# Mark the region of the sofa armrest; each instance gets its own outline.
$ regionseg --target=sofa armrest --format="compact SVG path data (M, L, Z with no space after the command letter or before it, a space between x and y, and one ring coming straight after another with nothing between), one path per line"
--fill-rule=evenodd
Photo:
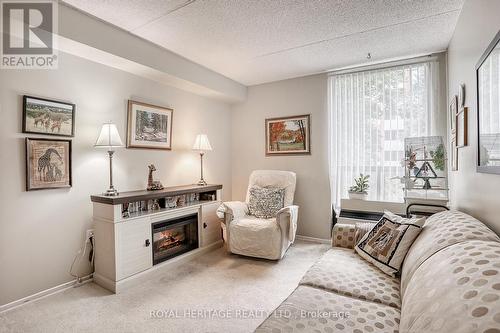
M279 225L283 235L282 239L288 242L294 242L297 228L298 212L299 206L295 205L289 205L291 206L284 207L278 211L276 216L276 220Z
M342 224L336 223L333 228L332 241L332 247L339 247L355 249L354 248L356 241L355 237L356 233L356 225L352 224Z

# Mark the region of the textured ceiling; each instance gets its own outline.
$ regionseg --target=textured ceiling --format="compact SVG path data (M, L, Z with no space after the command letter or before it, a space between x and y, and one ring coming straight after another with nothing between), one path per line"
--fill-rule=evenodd
M464 0L188 0L64 0L70 5L131 32L193 61L246 85L251 85L310 74L341 67L368 62L366 55L370 52L374 61L440 51L446 49L451 38Z

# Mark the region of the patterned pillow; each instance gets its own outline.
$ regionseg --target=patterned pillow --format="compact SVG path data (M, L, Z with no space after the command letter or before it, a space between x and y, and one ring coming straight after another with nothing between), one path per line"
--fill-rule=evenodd
M418 218L406 219L386 211L384 215L381 219L372 229L363 236L355 247L355 251L364 259L376 266L388 275L395 276L400 272L403 261L410 247L420 232L426 218Z
M272 218L276 217L277 212L284 206L284 198L285 190L278 188L265 188L256 186L252 186L249 191L249 204L248 206L250 214L259 218Z

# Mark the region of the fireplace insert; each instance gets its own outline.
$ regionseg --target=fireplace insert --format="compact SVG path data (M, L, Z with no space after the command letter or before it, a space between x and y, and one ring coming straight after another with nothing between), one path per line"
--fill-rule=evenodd
M190 214L192 215L183 216L178 218L162 221L152 224L152 234L153 244L152 248L153 254L153 265L155 265L166 260L187 252L192 250L198 248L198 214Z

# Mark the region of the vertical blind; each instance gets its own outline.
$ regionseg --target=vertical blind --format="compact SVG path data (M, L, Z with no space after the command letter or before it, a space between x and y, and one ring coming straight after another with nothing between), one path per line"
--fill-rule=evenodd
M438 65L436 61L424 62L374 70L334 75L329 77L330 147L330 174L333 204L339 208L340 199L347 197L349 187L354 183L353 179L360 174L370 175L368 196L368 200L403 202L402 178L404 174L402 163L404 156L404 138L433 135L436 130L437 94L437 77Z

